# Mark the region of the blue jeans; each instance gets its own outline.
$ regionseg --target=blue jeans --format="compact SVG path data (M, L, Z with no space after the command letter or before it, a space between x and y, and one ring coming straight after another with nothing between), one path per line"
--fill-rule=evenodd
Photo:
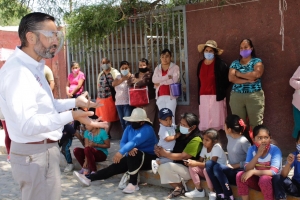
M217 194L222 194L222 193L227 197L231 196L232 195L232 191L229 185L229 184L233 184L236 185L236 174L240 171L242 171L242 169L234 169L230 168L226 165L220 164L216 162L210 160L206 162L205 167L210 179Z
M117 110L121 125L123 130L125 130L125 129L128 124L129 123L122 118L125 117L130 116L133 109L132 106L131 107L128 103L127 105L116 105Z
M274 194L276 200L281 199L286 199L286 193L287 193L293 196L299 197L300 195L300 183L298 183L294 180L292 180L288 177L284 177L279 174L277 174L272 177L272 182Z

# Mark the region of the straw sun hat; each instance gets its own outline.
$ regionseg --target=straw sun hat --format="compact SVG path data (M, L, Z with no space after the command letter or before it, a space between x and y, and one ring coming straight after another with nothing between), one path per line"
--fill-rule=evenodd
M132 111L131 116L127 117L123 117L123 119L127 121L134 122L146 121L151 123L152 125L152 123L148 117L147 119L147 115L144 109L140 108L136 108Z
M217 43L213 40L209 40L204 44L199 44L198 46L198 50L200 53L203 52L204 48L207 46L212 48L217 49L218 53L216 54L220 55L222 54L224 50L219 48L217 48Z

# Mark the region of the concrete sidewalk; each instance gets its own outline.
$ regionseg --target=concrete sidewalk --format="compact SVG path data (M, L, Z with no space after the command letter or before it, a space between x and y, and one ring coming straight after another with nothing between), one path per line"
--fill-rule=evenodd
M61 156L61 174L62 200L132 200L158 200L165 199L170 191L170 189L163 187L159 186L155 186L145 183L139 184L140 190L132 194L125 194L120 190L118 188L118 184L120 180L122 175L116 175L106 180L96 181L91 183L93 184L89 187L82 187L73 177L72 173L67 174L63 172L64 167L66 163L64 158L65 157ZM4 154L6 151L4 145L4 131L0 129L0 155L0 178L0 200L17 200L21 199L19 187L14 181L12 177L10 164L6 162L6 154ZM119 149L119 140L111 140L111 147L109 150L109 154L108 161L102 163L97 167L104 167L111 163L111 159L116 151ZM73 143L71 149L82 146L78 140L74 138ZM78 162L74 162L76 169L80 169ZM187 199L186 197L182 196L175 199Z

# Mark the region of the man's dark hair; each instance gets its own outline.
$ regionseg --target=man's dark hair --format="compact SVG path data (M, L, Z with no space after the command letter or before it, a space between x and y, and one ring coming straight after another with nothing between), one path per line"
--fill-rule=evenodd
M21 41L21 48L27 46L27 42L26 35L28 32L32 32L37 30L42 29L42 22L44 22L48 20L55 22L55 18L54 17L44 13L38 12L33 12L23 17L21 20L18 31L19 37Z

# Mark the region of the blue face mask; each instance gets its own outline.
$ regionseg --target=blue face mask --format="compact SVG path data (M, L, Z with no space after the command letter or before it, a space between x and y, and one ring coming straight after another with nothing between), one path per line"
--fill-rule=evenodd
M297 144L296 147L298 151L299 153L300 151L300 144Z
M189 128L184 127L180 125L180 133L185 134L189 134L190 132L189 133Z
M125 70L121 70L121 74L124 76L126 76L129 72L129 70L127 69Z
M212 53L204 52L204 55L205 59L210 60L212 60L214 58L214 54Z

